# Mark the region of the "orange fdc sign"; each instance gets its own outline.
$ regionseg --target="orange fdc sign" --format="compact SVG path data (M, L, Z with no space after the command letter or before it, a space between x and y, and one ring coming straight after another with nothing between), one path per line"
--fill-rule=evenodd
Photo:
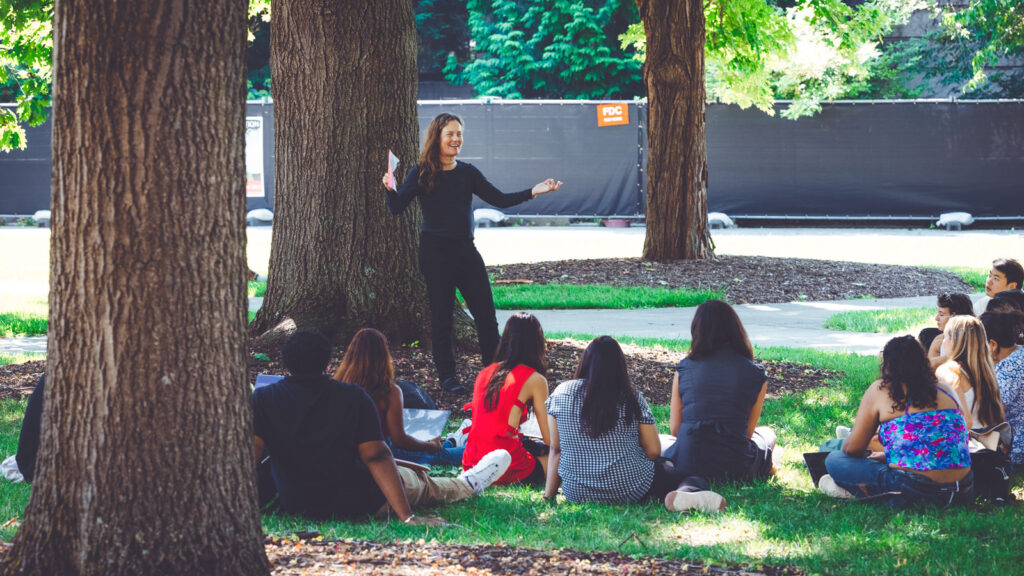
M628 106L626 103L617 103L615 104L601 104L597 106L597 118L599 127L622 125L629 125Z

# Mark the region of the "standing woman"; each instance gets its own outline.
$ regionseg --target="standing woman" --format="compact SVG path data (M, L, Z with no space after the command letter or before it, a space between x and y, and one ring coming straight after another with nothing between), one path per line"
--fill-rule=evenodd
M679 363L672 387L670 414L670 432L678 438L664 455L672 460L677 472L717 480L723 479L742 480L765 478L771 473L776 437L770 428L757 426L766 393L767 383L765 371L754 363L751 344L737 314L729 304L713 298L698 307L691 325L692 344L688 355Z
M467 392L457 379L454 353L453 318L456 287L462 295L476 324L483 366L491 365L498 339L498 330L493 299L485 265L473 242L474 219L471 206L474 195L499 208L507 208L524 202L538 195L557 190L563 183L549 178L527 190L506 194L494 187L475 166L455 160L463 144L463 123L457 115L442 113L433 119L426 131L425 142L416 165L410 169L402 186L396 191L390 188L387 174L384 178L387 205L392 214L400 213L417 197L423 217L420 240L419 265L427 286L431 317L432 354L443 391L454 393Z

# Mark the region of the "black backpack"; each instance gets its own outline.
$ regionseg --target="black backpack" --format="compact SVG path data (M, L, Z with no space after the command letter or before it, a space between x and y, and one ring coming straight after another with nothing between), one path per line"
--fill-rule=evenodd
M971 453L971 465L974 476L974 490L976 498L999 504L1005 504L1015 501L1015 496L1010 490L1010 477L1012 473L1012 465L1008 455L1001 450L993 450L984 449Z

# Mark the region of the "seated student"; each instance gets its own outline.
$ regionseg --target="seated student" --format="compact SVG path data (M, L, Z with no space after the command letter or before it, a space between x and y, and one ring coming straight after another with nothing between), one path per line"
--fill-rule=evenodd
M720 300L709 300L699 306L691 324L692 343L688 355L679 363L672 385L670 415L670 431L678 440L664 452L679 473L713 480L724 479L745 480L766 478L772 473L776 436L770 428L757 426L767 388L766 372L753 361L752 347L740 320L731 306Z
M825 462L828 473L819 480L818 488L825 494L840 498L871 498L895 507L904 507L922 501L942 506L971 501L973 480L968 443L968 429L955 394L937 381L919 344L911 335L891 339L883 349L881 375L867 390L861 400L852 430L841 451L830 452ZM885 452L871 452L867 446L876 432Z
M1004 414L987 338L984 327L979 319L969 316L954 316L947 324L945 334L946 338L945 355L949 359L934 371L939 382L949 387L957 393L969 428L979 428L998 424L1004 421Z
M33 483L36 462L41 438L41 420L45 383L45 373L38 380L28 400L20 432L16 454L14 460L17 467L17 473L12 470L9 478L16 482L19 476L25 482ZM4 463L6 474L8 463L6 459Z
M978 300L974 305L975 314L979 315L985 311L988 301L1000 292L1007 290L1021 291L1024 286L1024 268L1018 261L1013 259L1000 258L993 261L991 270L985 284L985 290L986 296Z
M472 402L466 406L472 412L472 423L468 430L463 462L464 469L474 466L484 454L499 448L507 450L512 456L512 464L497 484L524 483L541 487L545 481L549 433L545 402L548 398L546 350L545 338L539 321L531 314L520 312L510 317L505 324L495 355L495 362L482 370L475 381ZM536 415L544 446L522 436L518 427L527 420L527 406L532 406Z
M937 309L935 320L940 333L933 338L929 346L925 348L933 368L938 366L948 359L942 355L943 332L950 318L960 315L973 315L972 303L968 295L959 293L943 293L938 296Z
M433 478L423 472L405 467L397 468L390 451L383 440L376 408L369 397L359 386L337 382L324 373L330 358L331 346L318 332L298 331L287 340L282 349L283 360L291 375L275 383L255 389L252 397L256 457L258 461L265 449L270 455L272 473L282 509L287 513L317 519L389 514L392 510L403 523L436 525L443 521L438 518L416 518L410 508L461 500L480 493L506 470L510 461L508 453L499 450L482 457L478 465L456 478Z
M1006 313L984 313L980 319L984 325L998 383L1001 401L1004 408L1006 421L1011 425L1014 435L1010 458L1015 466L1024 465L1024 348L1017 343L1017 338L1024 323L1024 313L1014 311Z
M338 381L357 385L364 389L376 405L385 441L389 444L395 457L405 460L423 464L461 465L463 448L444 447L440 437L425 441L417 440L406 433L403 414L404 402L403 392L394 381L394 366L386 337L380 332L371 328L365 328L356 333L347 349L340 365L335 372L333 378Z
M707 481L702 478L680 476L660 461L661 445L654 417L643 395L633 389L627 371L625 358L618 343L608 335L593 340L583 354L574 379L560 384L546 401L551 441L545 497L555 499L560 483L566 499L571 502L637 502L650 499L662 500L670 511L697 509L714 512L725 508L725 500L718 494L708 491Z

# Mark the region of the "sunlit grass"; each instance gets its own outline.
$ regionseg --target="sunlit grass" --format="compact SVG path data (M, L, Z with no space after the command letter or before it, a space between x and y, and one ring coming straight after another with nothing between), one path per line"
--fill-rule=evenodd
M905 308L903 309L868 310L841 312L829 316L824 323L825 328L833 330L872 333L893 333L911 330L915 332L927 326L934 325L935 308Z
M492 285L495 305L497 309L584 309L588 308L625 309L696 306L710 299L722 297L722 291L657 288L651 287L623 287L609 286L548 284L546 285Z

